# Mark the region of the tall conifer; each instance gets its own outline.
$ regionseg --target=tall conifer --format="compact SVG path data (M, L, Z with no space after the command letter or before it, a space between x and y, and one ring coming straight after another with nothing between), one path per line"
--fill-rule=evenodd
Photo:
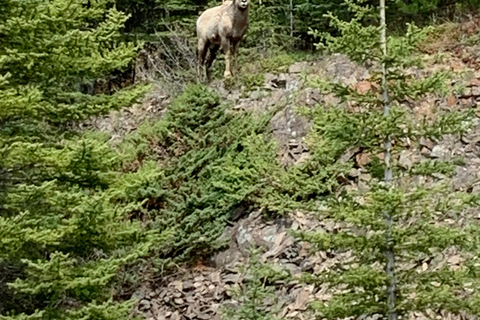
M438 111L431 119L420 117L405 105L405 101L418 101L430 94L440 94L446 90L445 82L447 74L437 73L427 77L418 77L412 72L406 72L409 68L422 65L417 53L418 44L425 40L430 30L409 25L407 33L401 37L386 36L384 4L382 0L380 24L362 25L363 18L369 17L371 21L378 21L377 14L372 15L371 8L360 6L356 1L346 1L356 17L347 23L330 14L332 25L339 29L339 37L315 32L323 38L319 46L330 51L344 53L353 60L370 68L370 89L364 93L351 86L315 80L311 81L327 92L335 94L351 106L321 106L304 112L314 120L315 134L327 148L345 143L362 149L371 156L372 162L364 168L365 173L373 177L368 190L343 192L324 204L325 209L319 213L319 218L339 226L339 231L334 233L324 231L301 233L302 237L311 242L320 250L333 250L342 258L328 271L306 277L311 281L329 284L331 298L316 302L315 307L323 319L341 319L350 317L371 316L392 320L408 317L417 311L427 316L444 316L448 313L479 315L478 273L480 269L478 245L480 228L477 221L467 213L466 207L478 204L478 196L465 192L454 192L448 178L455 167L451 162L432 159L424 159L406 166L399 162L401 151L418 148L421 137L438 141L446 134L457 134L466 132L473 122L469 112Z
M5 0L0 7L0 258L0 319L122 319L128 315L131 303L118 303L112 300L114 285L119 269L139 252L135 246L138 227L124 220L123 215L129 206L119 207L111 199L111 187L117 175L112 169L118 164L118 157L108 145L106 139L90 133L83 136L72 130L71 123L132 103L144 89L138 88L116 92L112 95L88 93L93 81L114 71L124 69L135 55L136 47L132 44L123 42L119 32L128 16L116 10L110 0Z

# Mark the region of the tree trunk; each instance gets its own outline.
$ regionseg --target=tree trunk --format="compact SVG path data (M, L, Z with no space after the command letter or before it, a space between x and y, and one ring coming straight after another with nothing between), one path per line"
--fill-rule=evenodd
M392 212L384 211L384 216L386 227L386 258L387 262L386 267L386 271L388 279L387 290L388 320L397 320L398 316L396 309L396 286L395 263L395 259L392 236L393 222ZM391 157L391 141L390 137L387 137L384 143L385 153L385 164L384 181L387 187L391 187L392 180ZM389 117L390 113L388 87L387 82L387 67L384 60L382 63L382 86L383 94L384 116ZM380 0L380 6L381 48L385 58L387 54L385 6L385 0Z
M293 0L290 0L290 37L293 37Z

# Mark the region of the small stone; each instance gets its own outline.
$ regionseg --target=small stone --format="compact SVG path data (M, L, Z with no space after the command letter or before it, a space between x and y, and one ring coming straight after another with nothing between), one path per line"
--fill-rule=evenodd
M291 65L288 70L289 73L301 73L305 68L305 64L301 62L298 62Z
M210 281L213 283L220 283L221 279L220 276L220 272L215 272L210 275Z
M223 281L226 283L238 283L240 279L240 275L238 274L230 274L232 275L227 275L223 277Z
M422 155L425 156L430 156L430 152L431 153L429 149L425 147L422 147L421 152Z
M200 282L196 282L192 285L196 288L198 288L202 286L202 283Z
M372 177L370 174L366 173L361 173L359 177L360 181L367 181L365 182L371 181Z
M370 189L370 188L367 183L366 183L363 181L359 181L358 184L358 189L360 193L364 193L369 191Z
M461 142L465 144L470 144L471 142L471 141L468 137L464 136L461 137Z
M285 89L287 85L287 81L286 79L276 78L274 80L273 78L271 82L275 88L284 89Z
M139 310L147 310L151 308L151 304L150 301L143 299L145 300L141 300L139 304Z
M178 305L180 305L184 304L184 300L181 298L176 298L175 300L174 298L174 303Z
M175 288L179 291L183 291L183 283L180 281L175 281L172 283Z
M439 173L432 173L432 176L440 180L442 180L446 178L447 177L443 174Z
M356 162L358 166L363 167L370 163L371 162L371 158L369 154L365 153L361 153L356 155Z
M445 147L441 145L436 145L435 148L434 146L430 155L431 158L436 158L440 159L445 160L447 159L449 154L449 150Z
M186 281L184 282L183 283L183 289L184 291L188 291L194 288L194 286L192 282L190 281Z
M405 150L401 152L399 159L399 165L403 167L405 169L409 169L412 167L413 163L408 155L406 150ZM411 157L411 154L410 155Z
M259 90L257 90L253 91L250 95L250 98L254 100L258 100L262 98L264 95L264 93L263 92Z
M356 89L357 93L361 94L365 94L372 89L372 85L370 81L361 81L356 84Z
M210 320L211 318L211 316L206 314L200 313L201 314L197 314L197 318L203 320Z
M456 170L456 174L453 178L453 185L455 189L456 190L460 190L464 191L472 186L476 179L476 176L472 170L468 168L464 167L457 167Z
M449 95L446 99L447 105L450 107L455 106L457 103L457 98L453 95Z
M349 173L348 176L352 178L356 178L360 176L361 172L361 170L354 168L352 168Z
M430 140L423 137L421 137L419 141L419 143L420 145L429 149L432 150L434 146L434 143Z

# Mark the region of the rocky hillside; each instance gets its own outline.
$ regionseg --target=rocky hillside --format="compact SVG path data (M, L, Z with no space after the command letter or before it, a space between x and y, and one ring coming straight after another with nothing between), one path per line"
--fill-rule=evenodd
M247 249L253 245L262 247L261 260L287 270L294 276L293 280L275 282L277 300L272 300L270 307L282 319L315 319L307 309L307 303L316 300L329 299L324 286L306 285L295 279L304 271L318 272L330 267L337 259L349 259L348 253L340 254L333 252L310 252L310 245L291 236L290 230L324 230L331 233L343 226L318 222L311 213L296 211L274 220L265 218L260 209L252 212L241 212L234 218L222 237L229 241L229 248L190 267L180 267L174 273L159 279L147 279L136 295L139 300L136 312L149 320L168 320L221 319L222 306L234 306L239 303L231 296L230 289L242 283L246 274L239 267L247 265L249 257ZM223 97L231 102L235 111L251 111L260 114L280 109L271 120L270 129L278 144L278 157L284 166L294 166L300 164L311 156L304 140L311 126L308 120L296 113L295 106L313 106L338 103L332 95L322 95L319 90L309 86L308 78L315 75L352 86L360 93L376 89L369 80L370 76L367 70L353 63L343 56L336 55L327 57L318 57L314 61L293 63L285 72L266 73L262 85L249 92L245 88L227 89L220 80L211 84ZM474 44L456 43L446 36L425 48L426 68L408 70L419 77L441 70L455 71L455 79L451 84L455 94L445 97L431 96L422 101L406 102L420 118L432 116L438 109L451 110L462 108L477 108L480 102L480 48ZM463 158L458 164L453 182L456 190L480 191L480 123L464 137L445 136L441 141L422 140L420 145L409 144L408 150L399 155L402 166L409 167L424 158L450 159ZM110 117L95 120L93 124L98 128L113 133L114 140L119 139L126 133L132 131L147 117L161 117L170 100L169 94L157 89L145 100L144 104L114 113ZM363 168L371 161L371 155L359 149L351 149L341 158L355 161L355 166L347 177L337 177L344 182L344 187L356 190L366 190L372 178ZM434 263L456 267L462 262L459 256L453 251L445 254L442 260ZM434 183L443 179L441 174L432 179L420 180L415 183ZM478 27L472 22L463 26L467 34ZM454 319L447 314L437 319ZM480 212L470 212L480 219ZM346 101L346 107L355 108ZM424 319L420 314L414 319Z

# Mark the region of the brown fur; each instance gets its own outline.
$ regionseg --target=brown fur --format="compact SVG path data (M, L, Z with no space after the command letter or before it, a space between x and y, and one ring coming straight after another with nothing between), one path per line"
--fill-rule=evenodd
M231 63L232 57L234 61L234 69L236 73L238 68L237 62L238 48L240 43L248 28L248 12L249 0L235 0L231 1L225 0L222 5L206 10L197 21L197 35L198 39L197 54L197 73L200 80L202 77L203 67L205 67L208 82L211 79L210 68L216 56L218 49L221 47L226 56L226 66L224 76L227 78L232 76Z

